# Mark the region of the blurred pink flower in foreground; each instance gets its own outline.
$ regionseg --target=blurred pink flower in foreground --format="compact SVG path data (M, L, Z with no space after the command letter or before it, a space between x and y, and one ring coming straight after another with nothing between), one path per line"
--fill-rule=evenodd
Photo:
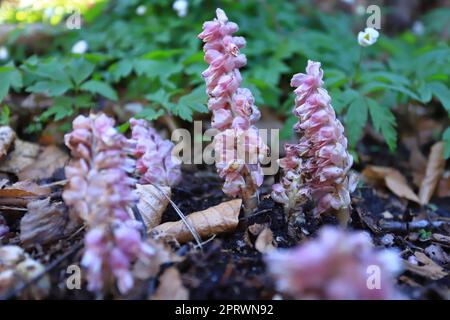
M241 196L244 201L244 206L250 210L256 206L257 200L257 188L262 184L263 178L260 161L267 149L259 137L258 129L253 125L260 117L260 113L254 102L254 98L249 89L240 88L242 79L239 69L247 64L246 56L240 53L240 49L244 47L246 43L245 38L232 36L238 29L238 24L229 21L223 9L216 9L217 18L212 21L204 22L203 30L198 37L204 41L205 61L210 65L202 74L206 82L206 91L209 97L208 106L212 113L212 127L221 131L216 137L214 141L216 156L220 157L220 163L216 160L219 175L226 180L222 191L231 196ZM245 144L250 148L238 153L239 143L244 141L251 141ZM255 161L249 161L246 157L251 157ZM252 154L256 152L260 154Z
M396 274L401 271L401 260L395 250L387 249L376 251L373 246L369 235L364 232L351 232L332 227L323 227L319 232L318 238L309 241L292 249L283 249L270 252L265 258L269 271L276 280L277 289L290 297L297 299L399 299L403 297L394 288Z
M289 144L285 145L286 157L278 161L284 172L280 183L273 186L272 198L277 201L283 203L288 210L294 209L307 198L312 199L317 203L314 211L316 215L320 214L331 209L338 210L347 209L350 205L350 194L356 186L356 181L349 173L354 158L347 152L347 140L344 134L344 128L336 117L335 112L331 105L331 98L323 87L323 72L318 62L309 61L306 70L306 74L300 73L294 75L291 81L291 86L296 87L295 91L296 96L294 114L299 118L299 122L293 128L302 135L298 144Z
M113 285L116 279L119 291L124 294L133 287L133 279L131 269L132 264L140 254L149 255L153 253L153 249L143 242L139 230L141 224L131 219L127 211L128 207L132 205L136 199L132 189L135 183L134 179L130 178L127 173L133 171L135 162L126 155L131 150L129 141L114 128L114 120L102 114L86 117L81 115L73 120L73 131L65 136L65 143L70 150L73 158L65 171L69 182L63 194L63 199L84 222L87 226L87 232L85 236L85 249L81 264L87 269L88 288L92 291L100 291Z
M181 164L179 159L172 155L173 143L169 140L163 140L154 128L150 127L147 121L143 119L136 119L132 118L130 121L132 132L132 137L131 141L134 145L134 154L137 159L136 164L136 169L141 176L140 183L147 184L154 184L173 187L181 180Z

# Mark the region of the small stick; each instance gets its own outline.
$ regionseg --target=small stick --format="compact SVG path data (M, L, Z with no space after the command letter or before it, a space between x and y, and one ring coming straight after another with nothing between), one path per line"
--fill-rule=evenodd
M437 229L448 223L442 221L438 221L430 222L426 220L419 220L417 221L408 222L390 221L382 221L379 225L382 230L387 232L394 231L406 232L428 228Z
M202 243L201 239L199 235L195 229L195 227L191 226L190 222L188 221L186 217L183 213L178 207L163 190L156 185L154 185L166 198L175 210L180 217L183 222L191 233L196 241L199 247L202 249Z

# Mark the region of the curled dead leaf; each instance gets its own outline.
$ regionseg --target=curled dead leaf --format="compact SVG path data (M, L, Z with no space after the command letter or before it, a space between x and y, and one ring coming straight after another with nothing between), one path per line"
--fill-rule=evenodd
M397 170L389 167L377 166L368 166L363 170L362 174L368 181L375 182L383 182L388 189L398 196L415 202L420 204L419 198L411 188L408 184L406 178Z
M47 186L41 186L31 181L28 180L24 181L20 181L12 185L0 190L0 206L6 206L25 207L29 202L37 199L40 197L48 196L51 192L51 188Z
M266 253L274 249L275 249L275 247L273 243L273 234L271 230L271 229L266 227L266 228L261 231L258 236L255 242L255 248L261 253Z
M0 129L0 159L4 157L7 153L16 136L15 132L9 127L7 126L1 126Z
M161 223L161 219L162 215L166 208L169 202L167 197L171 198L171 187L161 186L158 188L150 184L144 185L136 184L136 192L139 197L139 201L137 207L139 211L148 230L152 229ZM166 198L162 192L164 192L167 196Z
M79 226L79 222L75 219L71 219L68 211L62 203L51 203L49 198L33 201L28 204L28 211L21 220L20 225L20 237L21 243L25 246L30 246L36 244L47 244L56 241L65 237L72 233Z
M160 283L155 293L151 298L151 300L189 300L189 293L187 289L183 286L180 273L175 267L170 267L162 274L159 280Z
M239 221L238 218L242 202L242 199L235 199L209 208L205 210L192 213L187 216L187 220L199 234L202 239L219 233L229 232L233 230L237 227ZM153 232L160 233L164 235L173 236L178 242L183 243L194 239L192 234L182 220L175 222L167 222L152 229Z
M419 198L422 205L428 203L431 198L440 179L444 171L445 166L444 151L444 143L441 141L433 145L431 149L426 168L425 176L421 184L419 192Z

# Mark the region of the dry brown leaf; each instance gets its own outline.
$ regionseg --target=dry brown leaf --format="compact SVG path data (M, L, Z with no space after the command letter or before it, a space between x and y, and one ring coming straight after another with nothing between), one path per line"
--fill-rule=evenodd
M49 146L44 148L35 161L26 167L18 173L19 180L33 179L34 180L47 178L51 177L56 170L64 167L69 158L68 154L59 148L55 146Z
M0 197L13 197L34 196L43 196L47 195L51 193L51 188L47 186L41 186L29 180L24 180L26 181L21 181L17 182L10 186L0 190Z
M433 235L432 233L432 238L436 241L446 245L450 246L450 236L447 236L442 234L434 233Z
M148 230L152 229L161 223L161 219L162 215L166 208L169 202L167 197L171 198L171 188L162 186L158 188L150 184L144 185L136 184L136 191L139 197L139 201L137 207L139 211ZM162 194L163 191L166 195Z
M209 208L205 210L192 213L186 217L188 221L195 229L202 239L219 233L229 232L233 230L237 227L239 221L238 218L242 203L242 199L235 199ZM192 234L182 220L174 222L167 222L156 227L152 231L174 237L178 242L183 243L194 239Z
M442 141L433 145L431 149L427 164L425 176L421 184L419 192L419 197L421 205L427 204L431 198L435 190L436 186L444 171L445 164L444 153L444 144Z
M27 180L18 182L10 186L0 190L0 206L14 206L16 207L25 206L31 201L35 200L39 197L51 195L51 188L47 186L41 186L31 181Z
M8 126L1 126L0 129L0 159L4 157L7 153L16 136L15 132Z
M450 197L450 171L445 171L442 176L442 177L439 182L437 189L437 196L440 197Z
M171 250L170 246L165 243L162 239L158 239L148 238L145 243L154 250L154 254L150 255L139 255L138 259L134 265L133 272L134 277L145 281L152 277L156 277L159 272L160 268L162 264L171 263L181 262L184 258L177 255Z
M14 146L14 150L7 155L0 163L0 171L5 172L12 173L17 175L25 168L35 162L40 150L40 146L37 144L24 141L19 139L15 139Z
M164 271L164 272L159 279L160 283L155 293L151 298L151 300L189 300L189 293L187 289L183 286L180 273L175 267L171 267Z
M270 228L265 228L265 229L261 231L257 238L255 242L255 248L261 253L266 253L274 249L275 249L275 247L273 243L273 234Z
M433 280L438 280L448 275L448 273L444 271L444 269L433 261L433 260L429 258L423 253L419 252L415 252L414 256L419 262L423 264L422 266L411 263L405 260L404 262L406 269L414 273L424 277L429 278Z
M420 204L420 201L418 197L411 188L408 184L406 178L397 170L389 167L375 166L368 166L363 170L362 175L367 179L373 181L383 181L387 188L391 191L398 196L415 202Z
M46 199L33 201L28 204L28 211L21 220L20 225L20 237L21 243L25 246L30 246L36 244L47 244L56 241L65 237L72 233L79 226L79 222L75 219L71 219L68 211L62 203L51 203L49 198Z

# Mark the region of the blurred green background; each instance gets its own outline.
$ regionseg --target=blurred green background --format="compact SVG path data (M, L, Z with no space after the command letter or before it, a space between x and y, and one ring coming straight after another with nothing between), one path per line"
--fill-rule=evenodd
M450 65L449 33L450 25L448 1L317 1L213 1L191 0L186 1L138 0L117 1L85 0L74 1L51 0L20 1L0 1L0 79L1 122L6 125L14 117L24 117L23 131L26 135L40 133L51 123L57 123L60 131L68 130L73 116L91 109L111 109L125 122L126 114L135 114L153 121L164 116L180 127L207 112L203 80L200 74L207 66L203 60L202 43L197 37L203 22L213 18L217 7L224 9L230 20L240 24L238 35L246 37L247 47L241 51L247 55L248 65L243 70L243 86L251 89L265 119L274 117L283 124L282 137L289 138L295 118L291 115L293 97L289 82L294 73L303 72L308 59L320 61L325 72L325 85L333 99L333 105L344 124L353 150L369 127L378 134L393 153L397 149L399 124L412 113L439 119L443 125L436 128L436 138L446 140L446 157L450 156L450 91L449 87ZM373 46L361 48L356 35L365 28L367 19L366 6L377 3L381 8L382 20L379 40ZM80 28L76 29L78 12L80 16Z

